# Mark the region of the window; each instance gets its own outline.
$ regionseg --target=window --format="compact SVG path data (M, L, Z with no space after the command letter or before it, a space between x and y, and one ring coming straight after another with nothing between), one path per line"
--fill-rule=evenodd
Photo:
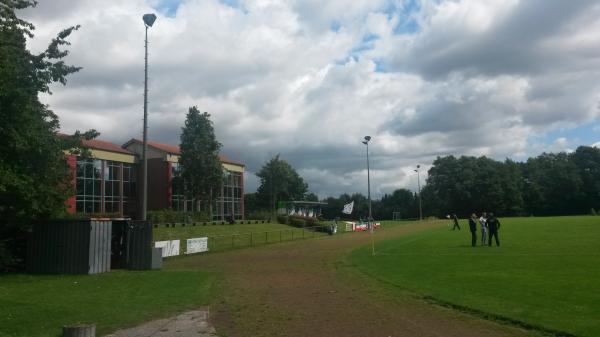
M242 218L241 208L242 192L242 178L241 173L232 171L224 170L223 185L220 196L217 200L215 207L215 217L222 219L226 219L232 216L236 219Z
M95 159L90 159L78 158L76 169L76 212L89 214L100 213L120 213L120 209L121 195L123 202L123 211L127 214L132 214L131 207L135 205L136 187L136 183L135 168L133 164Z
M102 160L86 159L78 159L76 173L76 211L84 213L102 213L102 192L101 188L102 174Z
M109 161L104 161L104 177L105 213L119 213L121 191L120 188L120 168L121 164L119 162Z
M171 209L178 211L184 211L185 207L185 198L183 188L183 183L181 175L181 167L179 163L172 163L171 170Z

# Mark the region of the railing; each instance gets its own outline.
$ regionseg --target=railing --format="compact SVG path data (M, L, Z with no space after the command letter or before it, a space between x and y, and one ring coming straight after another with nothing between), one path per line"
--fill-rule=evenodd
M294 228L272 231L241 233L217 235L212 234L204 235L198 235L198 237L208 237L208 248L210 252L231 250L240 248L264 245L289 241L293 241L321 237L331 234L331 225L324 225L318 226L299 228ZM182 253L186 251L187 247L187 243L186 239L180 239L181 245L180 249Z

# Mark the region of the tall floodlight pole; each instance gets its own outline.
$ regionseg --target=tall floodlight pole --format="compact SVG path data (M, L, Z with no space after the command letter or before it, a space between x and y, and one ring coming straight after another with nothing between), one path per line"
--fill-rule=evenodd
M152 26L156 19L156 14L144 14L143 19L145 26L145 62L144 93L144 104L143 127L143 138L142 161L142 189L141 193L142 197L141 212L141 220L145 221L147 218L147 150L147 116L148 94L148 88L147 84L148 80L148 28Z
M417 165L417 169L415 170L414 170L417 174L418 182L418 186L419 204L419 220L421 220L423 219L422 210L422 201L421 197L420 178L420 165Z
M371 220L372 218L372 207L370 191L370 175L369 154L369 149L368 145L371 138L370 136L365 136L363 141L361 142L366 145L367 153L367 166L368 188L368 197L369 207L368 224L370 229L372 248L372 255L374 255L374 248L373 229L373 225Z

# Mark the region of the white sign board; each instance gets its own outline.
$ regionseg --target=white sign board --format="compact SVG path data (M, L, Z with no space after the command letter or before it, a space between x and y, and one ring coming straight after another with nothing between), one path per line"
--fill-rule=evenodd
M346 226L345 230L348 231L354 231L355 229L355 227L356 223L354 222L345 222Z
M180 240L172 240L170 241L159 241L155 242L155 247L158 248L162 248L162 257L176 256L180 254L179 253Z
M197 238L187 239L187 247L186 254L190 254L203 252L207 252L208 250L208 239L207 237L203 237L201 238Z

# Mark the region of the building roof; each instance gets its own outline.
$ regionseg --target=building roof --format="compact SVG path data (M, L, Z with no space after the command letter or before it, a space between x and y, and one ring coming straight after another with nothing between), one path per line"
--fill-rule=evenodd
M82 144L87 148L100 150L119 153L131 155L135 155L134 153L128 150L121 147L120 145L106 141L96 139L88 140L82 139ZM61 133L57 133L59 137L70 137L71 135Z
M132 155L136 155L134 153L126 149L125 149L118 145L107 141L97 140L98 139L94 139L92 140L84 140L82 141L83 145L92 149L95 149L107 151L120 153Z
M287 201L295 205L302 205L306 206L315 205L327 205L327 203L326 202L310 201Z
M151 141L147 141L148 146L150 146L161 151L167 152L167 153L175 155L181 155L180 147L178 146ZM219 153L219 160L223 163L225 163L240 166L245 166L244 164L234 161ZM137 143L141 144L143 142L138 139L133 138L126 143L122 146L125 147L133 143Z

